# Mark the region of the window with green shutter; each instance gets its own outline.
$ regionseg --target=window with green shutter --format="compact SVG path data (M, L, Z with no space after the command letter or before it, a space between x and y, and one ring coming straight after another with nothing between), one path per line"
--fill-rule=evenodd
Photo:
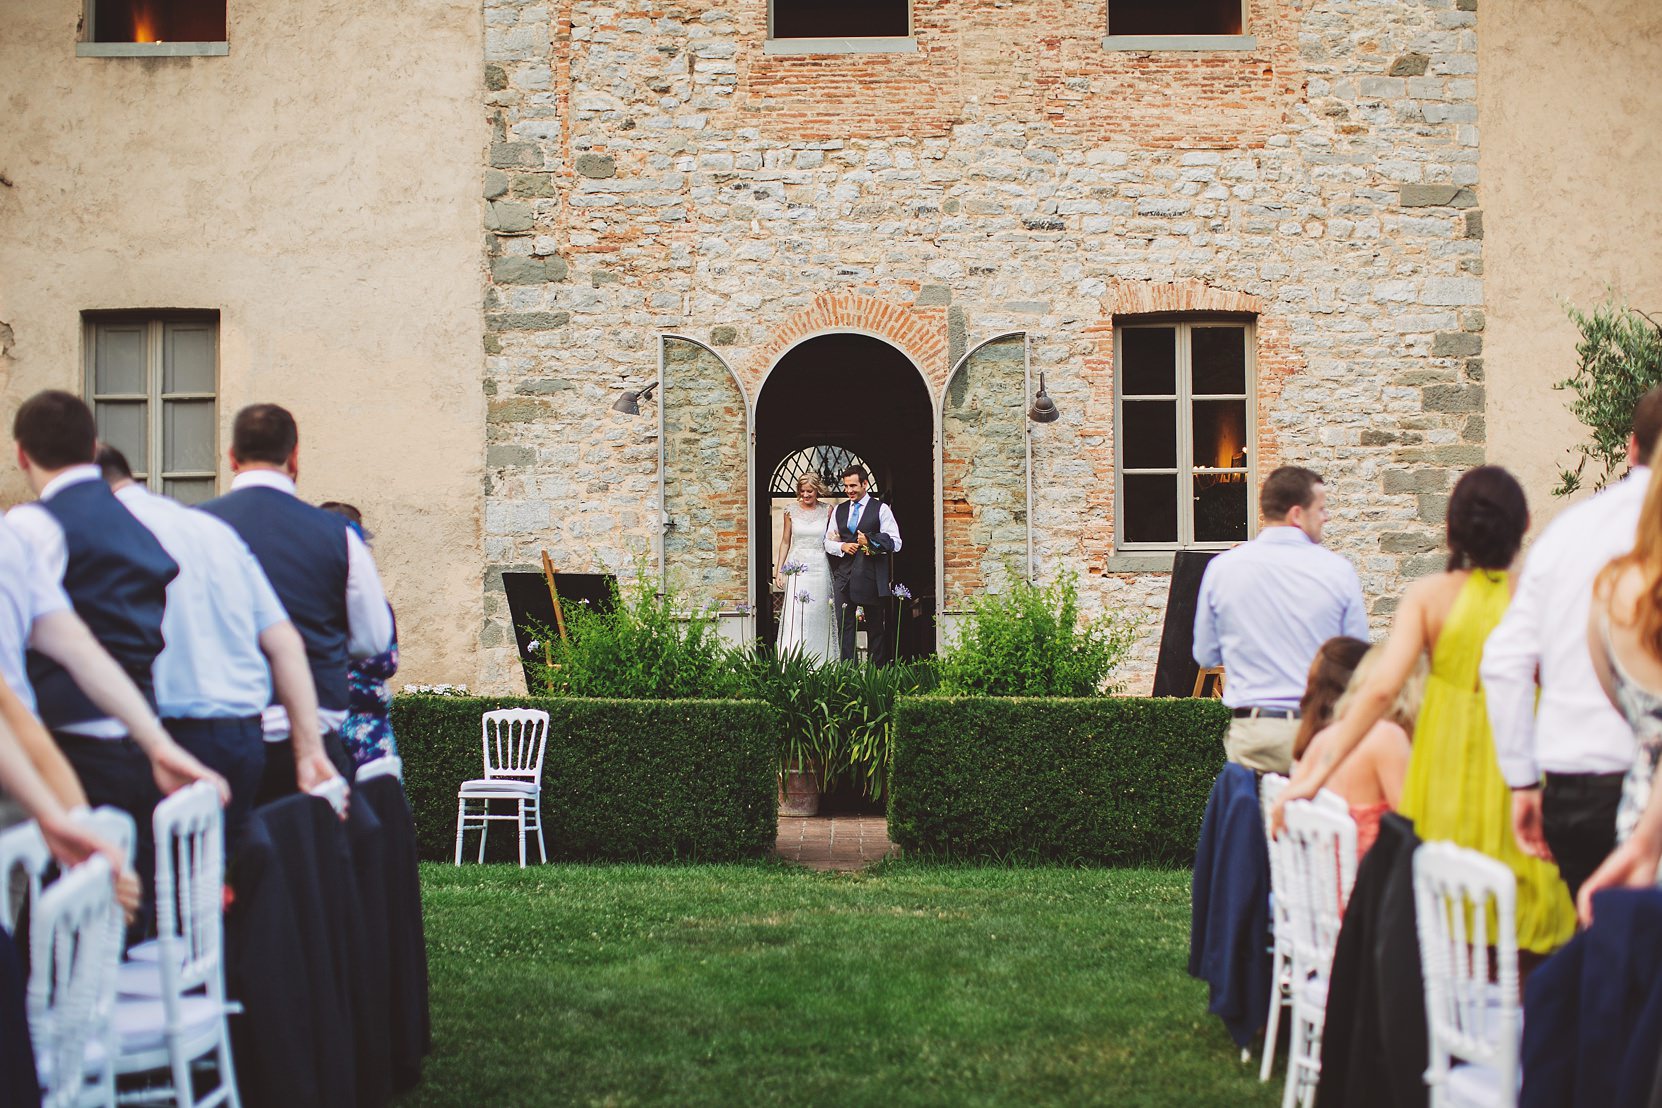
M218 312L111 313L99 312L85 314L86 394L96 416L99 438L125 453L137 479L153 491L193 504L212 498L217 492L217 427Z

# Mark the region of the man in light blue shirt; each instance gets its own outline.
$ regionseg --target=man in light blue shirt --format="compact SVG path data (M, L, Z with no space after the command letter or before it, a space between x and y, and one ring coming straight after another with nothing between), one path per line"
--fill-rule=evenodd
M306 790L338 774L323 750L314 690L302 640L254 556L232 528L219 519L148 491L134 481L127 458L117 449L101 443L96 461L119 501L155 537L180 569L168 586L162 629L166 645L152 667L162 724L180 745L227 778L232 790L225 816L227 852L234 846L263 779L267 753L260 722L276 686L276 698L296 720L293 749L300 786Z
M1283 466L1268 475L1258 498L1263 523L1258 537L1216 557L1205 569L1197 604L1192 655L1202 667L1225 667L1224 701L1234 714L1225 742L1228 759L1261 772L1288 773L1308 672L1321 644L1336 636L1370 637L1358 576L1349 561L1319 545L1327 515L1321 475L1300 467Z

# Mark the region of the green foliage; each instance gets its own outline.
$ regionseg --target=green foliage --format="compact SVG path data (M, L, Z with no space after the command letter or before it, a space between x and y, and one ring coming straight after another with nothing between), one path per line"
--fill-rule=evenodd
M1571 306L1566 310L1582 334L1577 346L1578 365L1574 374L1553 387L1575 393L1569 409L1589 430L1589 438L1574 449L1579 456L1574 468L1561 471L1561 482L1552 495L1566 496L1582 488L1584 470L1590 460L1601 469L1593 488L1601 488L1626 469L1626 447L1636 403L1645 392L1662 382L1662 329L1647 316L1620 304L1612 296L1587 314Z
M1210 787L1224 761L1222 741L1230 716L1221 702L1197 699L1092 698L1065 700L922 697L901 699L897 706L889 805L889 835L910 854L956 858L1104 863L1191 863Z
M420 1086L398 1102L401 1108L475 1108L482 1105L791 1106L1205 1105L1268 1108L1280 1102L1281 1083L1258 1084L1256 1065L1243 1066L1221 1023L1206 1014L1206 985L1186 974L1190 875L1180 871L886 865L858 874L820 874L780 864L716 866L422 867L435 1048Z
M731 649L717 635L714 610L689 605L675 589L653 590L647 577L638 575L635 584L624 591L613 581L613 605L610 611L596 611L580 604L566 608L567 640L543 632L548 653L531 664L536 691L542 695L633 699L726 698L744 695L743 673L733 662Z
M572 698L472 698L413 695L395 697L392 711L422 858L452 858L458 787L462 781L482 776L481 714L497 708L534 706L551 713L541 810L550 857L658 861L677 859L729 860L763 853L774 845L777 819L776 762L777 716L767 705L751 700L591 700ZM518 857L511 825L493 825L494 858Z
M1137 641L1136 624L1108 613L1089 621L1081 621L1076 578L1071 573L1045 586L1031 584L1012 571L1006 591L975 597L955 642L940 656L940 691L945 695L980 696L1086 697L1117 690L1109 685L1111 675Z
M897 696L926 692L936 683L933 665L927 661L898 663L882 668L845 662L821 662L794 651L783 654L761 653L745 657L748 694L771 705L780 716L779 761L781 768L809 767L823 791L846 775L857 781L865 795L879 799L885 792L893 728L893 707Z

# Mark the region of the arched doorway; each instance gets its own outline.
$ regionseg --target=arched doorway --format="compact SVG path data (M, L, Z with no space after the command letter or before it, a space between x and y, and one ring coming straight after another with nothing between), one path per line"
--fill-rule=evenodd
M893 579L908 586L917 598L899 622L899 659L933 654L935 645L934 609L937 502L935 485L934 410L928 389L916 366L900 350L879 339L856 333L833 333L806 340L785 353L765 380L756 402L754 466L756 558L756 596L769 599L779 543L775 506L794 495L792 477L801 463L827 467L849 454L865 461L881 497L893 507L903 544L893 563ZM764 643L773 643L777 630L771 603L760 604L756 631Z

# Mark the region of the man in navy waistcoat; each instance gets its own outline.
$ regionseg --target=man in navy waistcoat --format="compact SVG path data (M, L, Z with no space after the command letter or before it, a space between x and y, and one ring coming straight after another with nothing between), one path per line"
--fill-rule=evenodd
M157 718L152 666L163 645L162 625L167 587L178 567L146 529L112 495L95 463L96 425L92 413L78 397L54 389L34 395L19 408L13 427L18 463L39 499L12 509L6 519L29 552L33 572L63 589L78 618L115 665L63 659L86 650L40 642L42 627L35 626L27 658L27 673L39 714L80 779L91 805L109 804L127 811L136 821L135 865L148 896L153 873L152 813L162 795L197 780L210 780L225 799L226 782L169 738ZM67 624L57 632L75 634L80 629Z
M235 857L244 826L264 778L267 751L263 736L263 711L274 700L283 704L292 723L294 755L300 786L310 789L338 775L324 751L318 730L317 705L304 644L252 553L231 527L215 517L149 491L137 483L125 455L111 445L101 444L96 458L105 479L120 502L151 532L180 567L170 586L163 625L166 646L154 663L156 696L164 727L180 745L226 778L232 791L224 822L227 859Z
M862 465L854 464L845 469L840 477L847 500L830 515L825 542L826 551L832 558L833 594L840 634L840 657L846 661L855 658L857 609L864 610L868 655L873 664L881 666L892 660L895 645L888 632L888 615L892 597L890 555L901 548L900 534L890 506L868 493L869 475Z
M328 757L348 780L356 774L339 736L348 708L347 674L350 661L382 653L390 646L393 632L391 611L372 556L344 518L298 499L298 429L292 414L276 404L255 404L237 412L229 458L235 475L230 493L201 505L201 509L229 523L251 550L303 640L317 698L319 728ZM264 711L263 732L269 747L259 803L294 792L299 788L289 716L281 704L273 703Z

